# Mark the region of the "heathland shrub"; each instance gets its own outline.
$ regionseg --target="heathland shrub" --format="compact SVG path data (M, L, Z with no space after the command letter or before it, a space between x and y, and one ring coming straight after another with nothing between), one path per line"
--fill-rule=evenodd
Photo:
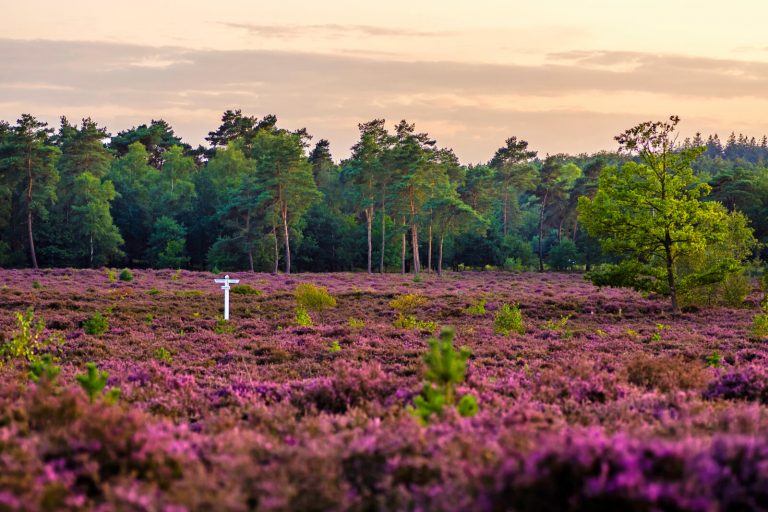
M109 329L109 325L108 320L100 313L98 312L83 322L83 328L86 334L98 336L105 333Z
M456 386L464 382L466 376L467 362L470 356L470 349L464 346L457 352L453 346L454 330L445 327L440 334L439 338L430 338L429 343L429 350L425 356L426 370L425 376L426 380L421 395L416 396L410 412L423 423L427 423L433 415L441 415L446 406L454 406L456 402ZM468 394L463 396L459 402L458 411L461 416L472 416L477 413L478 407L474 396Z
M426 305L428 301L426 297L416 294L404 294L396 297L389 302L389 305L399 313L405 315L414 313L420 308Z
M231 287L231 293L235 294L246 295L255 295L257 296L262 294L262 292L246 284L239 284Z
M366 326L364 320L353 317L348 318L348 324L350 328L355 329L360 329Z
M768 337L768 303L764 301L762 305L762 312L757 314L753 318L751 329L751 333L753 337L761 339L762 338Z
M506 336L513 332L520 334L524 334L525 328L521 312L518 304L509 305L507 304L503 304L496 313L494 321L494 327L495 333Z
M306 308L302 306L298 306L296 310L295 321L298 326L307 327L312 326L313 322Z
M126 269L123 269L119 275L119 279L122 281L128 282L132 281L134 277L132 273L129 269L125 268Z
M0 342L0 364L15 359L22 359L32 363L39 361L41 352L46 349L62 342L62 338L58 335L51 335L44 338L44 332L45 326L42 320L35 320L34 311L30 308L24 313L16 312L16 330L9 341L4 341Z
M681 357L665 356L654 357L640 354L630 360L627 366L627 380L632 384L649 389L658 389L663 392L678 390L687 390L699 388L706 384L707 377L704 366L700 362L695 360L687 361Z
M487 302L487 300L483 298L478 300L478 302L467 307L465 311L467 315L474 316L482 316L486 314L486 310L485 306Z
M113 403L119 398L120 389L112 387L107 390L105 389L108 382L109 374L105 371L99 371L95 363L91 362L86 364L86 373L75 376L77 381L86 393L91 404L103 393L104 403Z
M55 364L54 357L50 354L45 354L35 360L30 362L28 375L31 380L36 383L52 383L56 379L62 369Z
M306 309L307 311L320 312L328 308L336 307L336 300L328 292L326 288L314 285L310 283L302 283L297 286L294 291L294 295L298 306Z
M310 311L319 313L328 308L336 307L336 299L330 295L325 287L317 286L310 283L302 283L297 286L294 291L294 295L297 304L295 321L298 326L312 326L313 322L309 312Z

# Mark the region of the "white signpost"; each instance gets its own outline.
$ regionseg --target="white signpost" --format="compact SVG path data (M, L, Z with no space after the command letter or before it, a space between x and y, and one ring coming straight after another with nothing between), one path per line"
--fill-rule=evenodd
M215 279L215 283L223 283L222 290L224 290L224 320L227 321L229 320L229 298L230 284L235 284L239 283L239 279L231 279L226 274L224 279Z

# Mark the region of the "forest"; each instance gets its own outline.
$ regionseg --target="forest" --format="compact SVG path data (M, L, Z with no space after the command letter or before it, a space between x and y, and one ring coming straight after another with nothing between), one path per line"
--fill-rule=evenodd
M186 269L319 272L361 270L385 272L440 272L444 269L546 270L591 269L598 263L616 263L616 257L607 250L598 229L591 234L579 219L579 197L594 198L601 174L642 158L638 153L616 151L574 155L541 155L524 140L512 135L482 164L462 164L454 153L404 119L390 128L382 118L359 124L359 137L348 158L336 163L327 140L314 141L306 129L281 129L274 114L259 118L228 109L206 139L208 146L194 148L180 139L168 123L160 119L112 135L88 117L78 125L63 117L57 130L25 113L15 124L0 121L0 267L81 267L182 268ZM701 201L719 202L730 212L743 212L742 231L753 229L755 238L728 249L742 260L760 255L759 244L768 241L768 138L757 139L732 133L723 143L717 135L671 140L670 154L695 153L687 163L693 174L689 180L706 188Z

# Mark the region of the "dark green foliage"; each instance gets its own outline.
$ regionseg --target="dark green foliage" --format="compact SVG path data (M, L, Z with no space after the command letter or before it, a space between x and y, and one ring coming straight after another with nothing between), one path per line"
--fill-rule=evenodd
M128 282L132 281L134 277L132 273L129 269L125 268L127 269L123 269L119 275L119 278L121 281Z
M100 313L98 312L83 322L83 328L86 334L98 336L108 331L109 327L109 321Z
M563 239L561 242L550 250L548 259L551 267L556 270L566 270L574 268L580 258L576 245L571 239Z
M466 346L457 351L453 347L454 330L445 327L440 334L439 338L430 338L429 343L429 351L425 356L426 370L425 377L427 381L424 386L422 394L414 398L414 407L410 412L424 423L429 422L433 415L441 415L445 407L456 405L456 386L462 384L465 379L470 351ZM474 416L478 410L476 399L471 395L464 395L459 402L458 411L461 416Z
M95 402L97 398L102 397L105 403L110 404L115 403L118 399L120 395L120 390L113 387L107 390L105 389L107 385L109 377L108 372L98 370L97 365L92 362L86 363L86 372L76 376L76 380L87 395L91 403Z

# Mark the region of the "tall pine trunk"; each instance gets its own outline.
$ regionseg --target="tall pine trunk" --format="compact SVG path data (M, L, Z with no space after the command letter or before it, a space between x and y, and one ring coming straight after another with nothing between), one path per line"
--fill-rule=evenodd
M413 255L413 271L415 274L419 274L421 269L420 268L419 244L418 237L418 226L414 223L411 227L411 240Z
M34 269L38 269L38 265L33 235L32 197L33 187L32 162L31 156L29 154L27 160L28 176L27 199L27 226L29 246L32 263Z
M432 233L433 227L431 221L428 227L428 234L429 238L428 243L427 268L428 273L432 274L432 255L433 237Z
M402 219L401 227L402 231L401 236L401 274L405 274L406 267L405 263L406 255L406 227L405 216Z
M544 271L543 260L543 233L544 217L544 213L546 206L548 195L548 190L544 196L540 210L539 219L539 230L538 249L539 269L540 273Z
M664 247L665 249L666 263L667 277L673 311L678 312L679 310L674 272L672 252L672 241L668 229L665 235Z
M367 270L369 274L372 273L372 227L374 211L373 206L368 206L365 211L367 228L367 246L368 250L367 259Z
M381 208L381 243L380 266L380 273L384 274L385 268L385 244L386 240L385 233L386 228L385 215L385 202L384 197L382 197Z
M290 275L291 269L291 258L289 238L288 217L288 212L287 205L284 201L281 206L283 223L284 233L285 255L285 273Z
M509 193L508 188L505 187L503 198L503 210L502 214L503 218L503 235L507 237L508 231L508 215Z
M273 274L277 274L279 267L279 252L278 239L276 229L277 229L273 218L272 228L272 232L274 240L274 261Z
M93 233L91 233L89 239L90 237L90 248L89 263L89 267L93 269L94 257L94 246Z
M416 222L416 210L413 198L413 191L411 191L410 202L410 210L412 223L411 226L411 240L412 248L413 270L415 274L420 274L420 258L419 251L418 230L418 226Z
M440 277L442 274L443 252L444 236L444 235L441 234L440 237L439 244L438 265L437 272Z

